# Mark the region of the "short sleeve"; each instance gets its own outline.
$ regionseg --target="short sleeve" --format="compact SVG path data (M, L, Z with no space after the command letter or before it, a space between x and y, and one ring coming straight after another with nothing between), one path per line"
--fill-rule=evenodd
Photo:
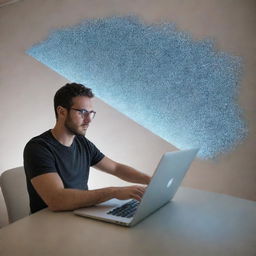
M39 142L33 141L35 142L29 141L24 150L24 168L27 176L30 180L36 176L51 172L57 172L55 166L55 161L53 156L49 148L41 143Z
M90 152L91 159L90 160L90 166L92 166L96 164L104 158L105 156L91 141L87 140L89 144Z

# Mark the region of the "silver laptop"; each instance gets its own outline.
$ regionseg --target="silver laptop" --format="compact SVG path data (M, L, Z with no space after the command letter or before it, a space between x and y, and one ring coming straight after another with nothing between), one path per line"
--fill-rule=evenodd
M185 150L165 153L162 157L156 169L149 185L148 185L141 201L131 200L124 200L112 199L92 207L83 208L75 210L74 213L78 215L126 226L133 226L166 204L172 199L179 187L190 165L198 152L198 149L193 149L189 150Z

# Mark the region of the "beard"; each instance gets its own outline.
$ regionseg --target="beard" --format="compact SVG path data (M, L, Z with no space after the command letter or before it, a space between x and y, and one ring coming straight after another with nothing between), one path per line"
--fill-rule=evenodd
M79 126L73 123L69 116L68 116L66 120L65 121L64 125L65 127L71 135L80 135L85 136L86 132L87 129L82 128L85 126L81 125Z

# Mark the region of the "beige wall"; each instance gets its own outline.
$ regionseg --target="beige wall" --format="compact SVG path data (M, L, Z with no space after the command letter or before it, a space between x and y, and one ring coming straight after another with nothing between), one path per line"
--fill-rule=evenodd
M196 160L185 179L183 185L210 191L218 192L253 200L256 200L256 162L255 158L256 126L255 116L256 104L255 76L256 54L256 35L255 31L256 17L256 0L189 0L185 1L177 0L135 0L131 1L123 0L96 0L92 1L80 0L73 1L67 0L23 0L15 4L0 8L0 99L1 105L0 118L1 122L0 131L0 173L9 168L22 165L22 154L23 148L28 139L54 126L54 114L52 104L52 99L55 91L68 81L61 76L25 54L25 50L35 43L45 38L50 29L77 23L84 18L101 17L117 14L125 15L130 13L134 13L150 22L165 20L176 23L181 30L189 31L197 40L209 36L215 39L218 49L243 57L245 68L239 100L249 125L249 137L232 152L224 155L214 161L206 161ZM88 137L106 154L114 159L131 165L147 173L152 173L162 153L176 148L157 136L146 130L99 100L95 98L95 108L97 112L97 117L88 132ZM120 184L118 180L93 170L90 180L90 187L99 187ZM3 202L0 195L0 226L6 224L6 214Z

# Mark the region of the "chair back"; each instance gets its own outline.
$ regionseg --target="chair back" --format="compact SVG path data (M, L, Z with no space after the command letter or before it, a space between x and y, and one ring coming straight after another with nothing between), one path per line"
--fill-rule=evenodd
M29 198L27 190L26 182L26 178L25 174L24 167L19 167L7 170L1 174L0 183L3 195L6 205L9 221L11 223L17 220L29 215L30 211L29 202Z

